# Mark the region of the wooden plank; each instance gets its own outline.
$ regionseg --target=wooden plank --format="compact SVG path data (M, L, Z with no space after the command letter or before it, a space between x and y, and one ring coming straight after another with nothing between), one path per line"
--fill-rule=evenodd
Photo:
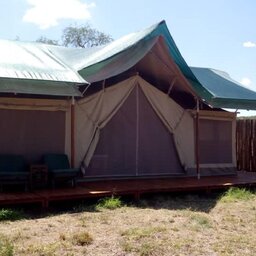
M63 188L39 190L39 191L23 193L0 193L0 205L27 203L40 203L44 207L48 206L49 202L70 200L75 199L82 199L115 195L139 195L147 193L165 192L186 191L205 190L224 189L231 186L256 186L256 172L238 172L238 175L228 176L203 177L199 180L195 177L188 177L172 178L174 177L140 179L120 180L98 181L88 181L81 183L77 188Z

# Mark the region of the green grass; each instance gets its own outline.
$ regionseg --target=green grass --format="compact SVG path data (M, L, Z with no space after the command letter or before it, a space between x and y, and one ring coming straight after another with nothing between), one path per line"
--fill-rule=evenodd
M150 243L143 243L140 247L138 251L140 256L147 256L160 255L162 254L158 252L161 247L159 245L155 244L152 242Z
M222 202L227 202L225 203L232 202L243 201L247 201L251 199L255 196L251 191L247 190L244 188L238 188L235 187L231 188L223 194L220 200Z
M59 249L60 245L59 243L53 242L54 243L44 244L30 244L28 247L24 248L23 254L21 255L32 255L49 256L54 256L59 255L55 252Z
M190 218L191 221L199 227L206 228L210 228L212 227L210 219L206 216L196 213L197 214L193 214Z
M0 209L0 221L5 221L10 220L12 221L22 219L25 217L24 213L20 211L9 209Z
M162 226L157 226L153 227L141 227L131 228L121 232L121 236L123 237L123 241L121 244L122 248L126 253L130 253L134 252L138 254L135 255L145 256L154 255L161 255L162 253L161 254L162 247L161 242L159 243L158 239L165 236L166 235L168 231L166 227Z
M96 206L96 210L104 209L108 209L112 210L122 207L123 205L122 200L121 202L120 198L112 196L112 197L100 199L97 204Z
M135 228L131 228L122 232L121 235L121 236L130 237L137 239L145 238L146 237L150 237L158 233L166 232L167 230L166 228L161 226L156 226L158 227L153 227Z
M13 245L5 236L1 235L0 236L0 256L10 256L14 255L14 247Z
M0 233L1 249L0 256L17 255L23 256L32 255L50 256L61 255L132 255L137 256L180 255L256 255L256 238L255 234L256 226L255 216L256 210L256 192L237 188L228 190L225 194L216 193L210 197L199 194L163 195L152 197L148 196L143 200L148 207L144 208L129 205L115 210L102 209L98 211L86 211L88 205L96 207L95 201L85 202L78 208L79 212L63 212L55 214L50 217L48 215L37 218L33 218L17 221L0 222ZM221 196L225 198L236 198L236 202L224 203L219 200ZM111 202L116 198L110 197L104 204ZM118 206L123 203L118 199ZM103 202L99 201L100 205L102 207ZM4 238L1 240L1 233Z

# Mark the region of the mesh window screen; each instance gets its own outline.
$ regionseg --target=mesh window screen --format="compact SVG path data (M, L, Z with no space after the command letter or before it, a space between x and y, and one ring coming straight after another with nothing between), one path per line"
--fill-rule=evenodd
M136 93L134 89L116 114L113 117L101 131L99 141L93 156L90 163L89 167L86 172L86 175L91 176L132 176L136 174L136 157L135 153L136 141Z
M209 120L205 119L201 119L199 122L199 155L200 163L204 164L223 163L232 163L232 121Z
M47 111L21 110L0 110L0 146L0 154L22 154L30 162L36 162L41 160L42 154L49 153L63 153L65 146L65 112L57 111L59 112Z
M139 88L139 155L138 168L139 174L147 175L158 174L178 174L183 172L182 168L180 164L174 143L173 138L152 108L142 91Z

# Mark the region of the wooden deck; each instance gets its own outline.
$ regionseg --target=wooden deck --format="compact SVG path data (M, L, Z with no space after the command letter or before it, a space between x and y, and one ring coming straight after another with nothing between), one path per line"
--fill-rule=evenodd
M238 172L238 176L228 176L202 177L199 181L196 177L168 178L158 178L119 180L97 181L90 181L81 183L75 188L62 188L39 190L31 192L24 192L6 193L4 192L0 193L0 205L6 205L30 203L40 203L44 209L52 202L79 199L83 199L95 197L99 197L115 195L131 195L138 199L141 194L161 192L193 191L200 190L210 191L217 189L224 189L233 186L240 186L247 187L256 186L256 173L242 172Z

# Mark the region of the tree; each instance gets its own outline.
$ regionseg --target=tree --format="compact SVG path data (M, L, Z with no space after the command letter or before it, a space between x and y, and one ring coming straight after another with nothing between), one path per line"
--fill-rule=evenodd
M70 46L84 48L107 44L113 40L111 36L102 32L99 31L93 28L88 24L81 26L71 26L67 27L63 30L62 39L62 44L65 46Z
M55 45L59 45L58 40L55 40L49 39L43 36L40 37L35 41L38 42L46 44Z

